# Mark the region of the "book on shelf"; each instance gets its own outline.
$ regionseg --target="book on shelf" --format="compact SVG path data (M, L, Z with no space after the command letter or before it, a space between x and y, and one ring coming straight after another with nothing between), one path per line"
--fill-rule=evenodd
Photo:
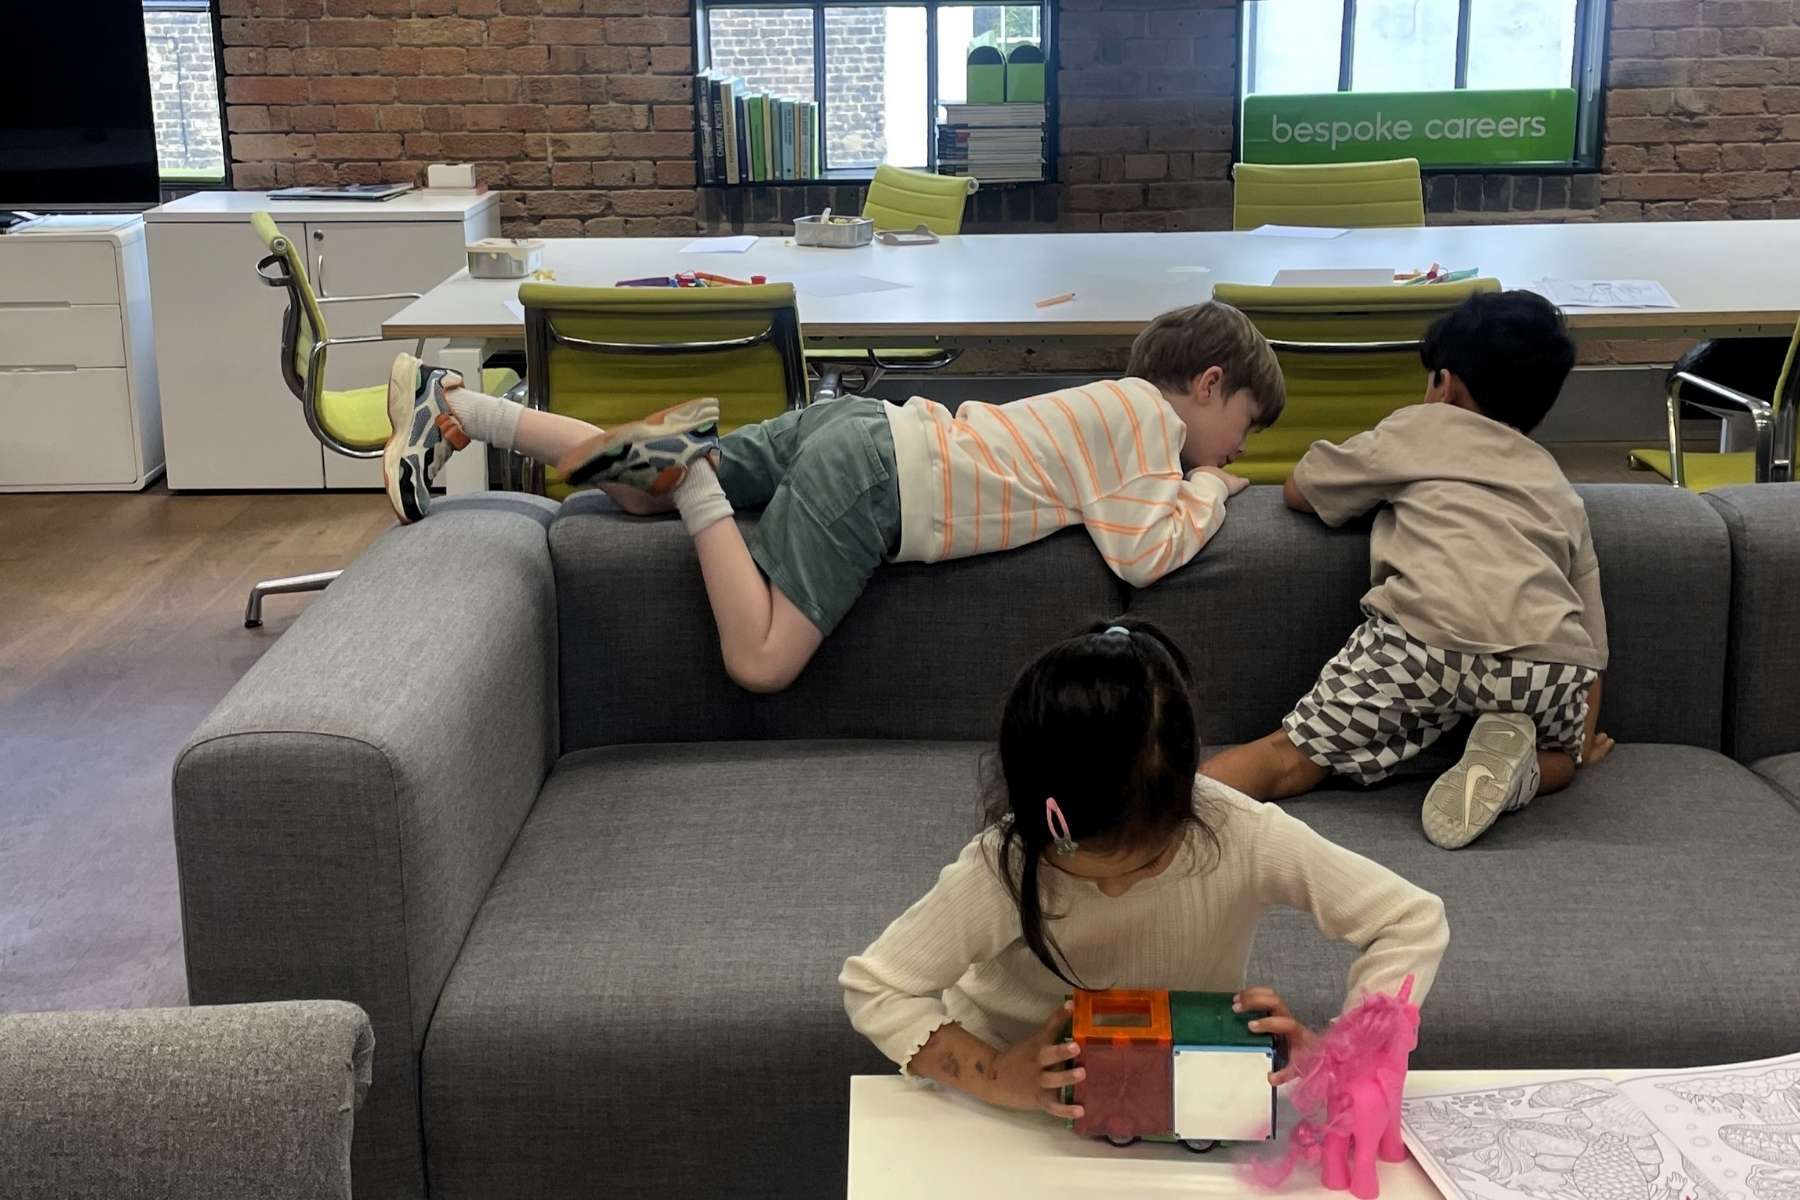
M783 180L795 179L795 129L796 101L784 99L780 101L780 150L781 172L779 178Z
M748 148L747 98L745 94L746 88L741 81L734 92L734 136L738 170L738 182L748 182L752 180L751 163Z
M1046 109L1043 103L1001 103L997 104L942 104L945 124L1002 128L1009 127L1042 127L1046 118Z
M777 118L778 114L778 100L772 96L764 96L762 100L765 173L764 180L773 180L779 177L778 140Z
M753 94L745 98L746 119L745 124L746 146L750 170L749 179L755 183L766 179L766 162L763 132L763 102L765 97L760 94Z
M711 82L711 71L702 71L695 76L694 85L699 176L702 183L716 182L712 169L711 141L712 118L710 86Z
M722 137L721 156L723 160L721 177L728 185L742 182L738 152L736 90L742 83L732 77L719 81L719 110L723 116L721 132Z

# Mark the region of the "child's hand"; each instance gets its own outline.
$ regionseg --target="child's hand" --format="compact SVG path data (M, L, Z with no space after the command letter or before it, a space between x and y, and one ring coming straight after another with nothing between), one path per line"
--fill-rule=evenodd
M1249 485L1249 480L1226 471L1221 468L1208 466L1197 468L1196 473L1209 475L1217 478L1226 484L1228 497L1236 495Z
M1075 1058L1080 1052L1075 1043L1058 1040L1073 1008L1071 1001L1059 1008L1029 1036L998 1054L995 1060L987 1098L991 1103L1014 1109L1041 1109L1056 1117L1074 1119L1084 1114L1081 1106L1061 1103L1061 1089L1085 1078L1085 1068L1057 1069L1059 1065Z
M1602 732L1596 731L1588 742L1583 752L1581 766L1588 767L1595 765L1604 760L1614 748L1614 740L1608 735Z
M1270 1015L1249 1022L1249 1029L1254 1032L1274 1035L1284 1043L1288 1066L1269 1075L1271 1085L1279 1085L1297 1076L1298 1070L1294 1060L1314 1040L1315 1034L1295 1017L1279 994L1269 987L1257 986L1244 989L1234 996L1233 1012L1264 1010Z

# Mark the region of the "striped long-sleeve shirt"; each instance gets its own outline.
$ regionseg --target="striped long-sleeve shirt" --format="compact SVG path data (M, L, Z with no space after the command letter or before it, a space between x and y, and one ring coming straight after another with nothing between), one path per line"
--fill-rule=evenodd
M1179 456L1187 430L1157 387L1130 377L1001 404L964 403L954 413L924 397L888 410L894 441L901 510L900 561L936 561L1019 547L1072 524L1083 524L1110 568L1129 585L1145 586L1187 563L1222 525L1228 491L1222 480L1201 471L1185 476Z

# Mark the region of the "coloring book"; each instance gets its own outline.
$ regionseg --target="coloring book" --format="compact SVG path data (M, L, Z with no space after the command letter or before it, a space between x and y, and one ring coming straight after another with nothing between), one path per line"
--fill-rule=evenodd
M1456 1200L1800 1200L1800 1054L1744 1064L1637 1074L1620 1079L1580 1078L1409 1098L1403 1102L1403 1130L1410 1150L1446 1197Z

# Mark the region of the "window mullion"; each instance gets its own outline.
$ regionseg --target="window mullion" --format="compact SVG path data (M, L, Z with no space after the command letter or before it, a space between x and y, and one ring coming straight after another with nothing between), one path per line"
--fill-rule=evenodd
M819 175L823 175L830 167L826 133L827 126L826 99L826 46L824 4L813 4L813 64L815 104L817 127L815 138L818 144ZM809 164L802 164L796 176L803 179L810 177Z
M937 168L937 120L939 87L937 58L938 8L937 3L927 3L925 10L926 24L926 159L925 170L935 172ZM1002 32L1004 33L1004 9L1002 9Z
M1352 90L1354 56L1356 0L1344 0L1340 52L1340 65L1338 89L1341 93Z
M1456 40L1456 56L1453 87L1460 90L1468 87L1469 50L1470 46L1472 0L1459 0Z

